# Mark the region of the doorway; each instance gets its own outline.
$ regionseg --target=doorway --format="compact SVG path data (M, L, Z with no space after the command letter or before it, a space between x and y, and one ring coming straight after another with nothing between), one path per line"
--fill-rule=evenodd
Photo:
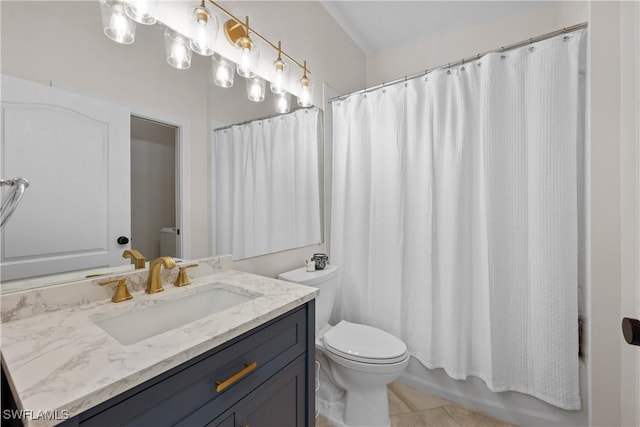
M177 211L176 185L179 180L176 171L178 127L131 115L131 247L138 250L149 260L162 256L181 257L180 228L177 219L179 215Z

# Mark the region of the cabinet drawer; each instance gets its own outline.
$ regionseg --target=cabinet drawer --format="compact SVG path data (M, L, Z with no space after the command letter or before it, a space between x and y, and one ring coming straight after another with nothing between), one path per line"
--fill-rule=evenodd
M80 424L88 426L121 425L150 425L157 426L172 425L206 404L213 415L221 413L306 351L307 309L303 308L270 322L247 333L229 343L212 350L172 370L168 376L164 375L135 388L135 393L125 393L119 402L108 402L93 410L87 418L80 417ZM232 379L224 390L220 390L219 384ZM254 363L255 367L251 369L245 367Z
M301 427L306 425L305 414L305 371L306 361L304 356L300 356L296 361L290 364L273 377L261 385L216 419L211 422L206 411L206 406L182 421L177 427L187 427L200 426L213 427L260 426L283 427Z

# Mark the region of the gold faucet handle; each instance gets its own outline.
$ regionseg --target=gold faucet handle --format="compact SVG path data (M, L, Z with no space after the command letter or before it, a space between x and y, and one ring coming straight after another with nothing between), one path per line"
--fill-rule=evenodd
M187 268L197 267L199 265L197 264L190 264L192 265L181 266L179 267L179 271L176 279L174 283L175 287L180 287L188 285L191 283L186 271Z
M122 253L123 258L128 258L132 260L132 264L135 264L135 269L140 269L145 268L145 264L146 260L144 256L137 250L133 249L128 249L123 251L123 255Z
M128 290L127 283L127 278L120 278L122 279L117 279L100 282L99 285L104 286L106 285L117 284L117 287L111 300L112 302L116 303L128 300L133 298Z

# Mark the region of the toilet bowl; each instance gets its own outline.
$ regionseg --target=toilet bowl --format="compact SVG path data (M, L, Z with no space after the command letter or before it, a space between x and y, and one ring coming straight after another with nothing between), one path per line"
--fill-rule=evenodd
M322 271L308 272L303 268L284 273L278 276L279 279L316 287L320 290L316 300L316 346L321 365L329 363L325 370L326 379L344 390L342 420L335 420L335 414L327 418L348 427L354 426L385 427L390 426L386 385L399 377L408 364L409 356L406 346L400 339L384 331L370 326L343 321L331 327L328 322L333 306L339 278L337 266L329 265ZM332 393L337 396L343 395Z

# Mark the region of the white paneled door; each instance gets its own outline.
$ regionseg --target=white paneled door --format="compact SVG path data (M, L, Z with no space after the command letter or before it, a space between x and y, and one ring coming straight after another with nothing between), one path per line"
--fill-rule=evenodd
M96 267L122 265L125 261L120 254L129 246L130 230L130 111L126 107L68 91L2 75L2 108L0 178L26 177L31 183L14 214L2 230L1 241L1 281Z

